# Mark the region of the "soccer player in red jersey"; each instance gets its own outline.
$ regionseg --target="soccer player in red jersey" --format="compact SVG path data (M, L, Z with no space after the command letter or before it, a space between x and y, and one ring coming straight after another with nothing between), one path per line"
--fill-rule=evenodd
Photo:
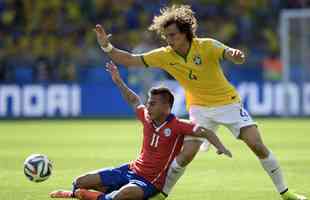
M149 97L146 105L142 104L139 97L124 83L119 74L117 67L112 63L107 63L107 69L111 75L113 81L119 88L123 96L135 110L137 118L143 123L143 142L142 149L138 158L130 163L111 169L103 169L78 177L74 182L73 191L65 191L61 190L50 193L51 198L68 198L75 197L79 199L86 200L139 200L148 199L159 194L163 195L162 190L165 183L167 173L170 165L180 151L182 147L184 136L188 135L205 138L217 148L219 154L224 154L231 157L230 151L226 149L215 134L211 131L187 121L176 118L171 112L174 100L173 96L169 89L163 87L157 88L152 88L149 92ZM97 191L89 191L89 189L95 190Z

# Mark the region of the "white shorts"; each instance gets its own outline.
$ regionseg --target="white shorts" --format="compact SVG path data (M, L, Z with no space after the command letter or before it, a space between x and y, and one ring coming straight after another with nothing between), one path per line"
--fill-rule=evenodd
M231 132L235 138L238 138L240 134L240 128L252 125L256 125L256 122L254 122L248 112L244 109L240 103L231 104L217 107L211 107L199 106L193 105L195 106L190 106L189 112L190 120L195 123L207 129L212 130L215 134L219 125L223 125L227 127ZM203 138L199 138L191 136L186 136L184 140L194 140L207 141Z

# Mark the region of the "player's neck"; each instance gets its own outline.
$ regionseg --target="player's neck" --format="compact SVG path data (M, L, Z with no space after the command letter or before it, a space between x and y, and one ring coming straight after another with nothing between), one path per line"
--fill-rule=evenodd
M189 51L191 46L191 42L187 40L183 41L185 42L180 46L181 47L175 50L176 52L184 57L186 57Z
M164 115L166 116L159 117L158 119L154 119L153 122L157 127L164 123L169 115Z

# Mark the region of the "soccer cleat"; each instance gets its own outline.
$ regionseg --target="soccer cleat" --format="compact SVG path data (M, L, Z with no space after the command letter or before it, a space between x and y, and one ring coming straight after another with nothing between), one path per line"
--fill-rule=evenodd
M72 193L73 195L72 191L64 190L56 190L58 191L54 191L49 194L51 198L73 198Z
M74 194L76 198L80 199L81 200L97 200L99 196L103 194L102 192L95 191L91 191L84 189L79 189L77 190L76 190Z
M304 196L297 194L293 192L288 191L286 192L281 195L283 200L306 200L308 199Z
M149 198L149 200L165 200L166 198L166 196L162 193L161 192L157 194L152 197Z

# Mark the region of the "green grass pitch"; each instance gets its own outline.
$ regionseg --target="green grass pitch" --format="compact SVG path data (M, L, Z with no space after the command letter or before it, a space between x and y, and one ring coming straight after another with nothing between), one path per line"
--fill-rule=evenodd
M0 121L0 200L47 200L49 191L61 188L70 189L73 178L83 173L103 167L116 166L136 158L140 150L142 128L138 121L132 120L76 120L72 121ZM207 153L199 153L175 188L169 199L174 200L263 200L273 200L280 199L269 178L262 169L256 158L241 141L235 140L225 128L221 128L217 134L233 153L232 159L217 155L213 149ZM280 162L290 188L310 197L310 123L308 119L295 120L275 119L257 120L265 142L273 151ZM27 180L23 173L23 160L32 153L42 153L48 155L53 161L53 174L47 181L40 183L34 183Z

